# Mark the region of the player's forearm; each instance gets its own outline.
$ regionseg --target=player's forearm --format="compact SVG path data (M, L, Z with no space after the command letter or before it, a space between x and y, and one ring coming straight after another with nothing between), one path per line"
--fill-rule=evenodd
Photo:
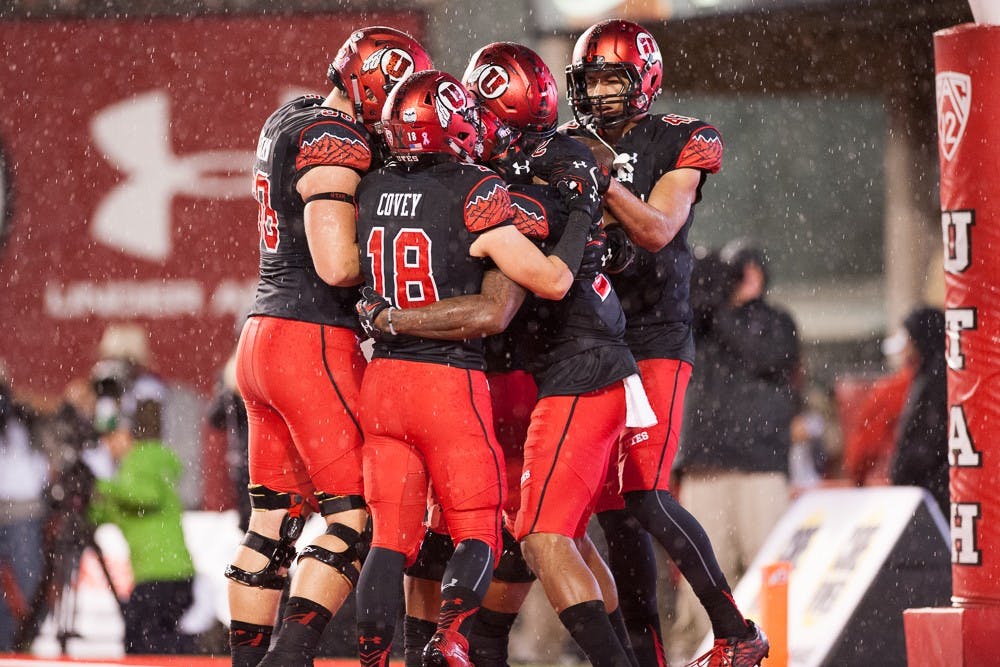
M634 244L653 253L661 249L673 239L686 222L690 207L686 207L672 215L659 210L643 201L634 195L616 180L612 179L604 200L604 206L623 227Z
M503 331L516 311L516 307L511 311L478 294L450 298L422 308L404 309L392 309L391 315L392 327L395 333L442 340L461 340L489 336ZM382 311L375 322L382 332L389 332L389 311Z

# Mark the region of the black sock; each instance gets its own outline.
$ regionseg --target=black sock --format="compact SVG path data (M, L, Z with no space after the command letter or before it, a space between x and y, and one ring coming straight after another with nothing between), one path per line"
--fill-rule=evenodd
M728 583L717 562L711 542L698 520L679 504L667 490L630 492L625 495L627 508L664 548L692 588L708 615L716 637L741 637L747 633L747 625L742 614L736 606Z
M437 629L441 631L455 631L463 635L468 636L481 602L480 597L471 589L456 584L443 589Z
M332 617L332 612L318 603L303 597L293 596L287 601L274 647L260 663L258 667L290 667L294 664L311 665L324 630Z
M470 658L476 667L507 667L509 638L510 632L517 616L517 614L497 612L482 606L477 614L469 637L470 649Z
M395 628L395 621L399 608L399 589L406 557L402 553L379 547L373 547L367 557L356 588L356 604L359 656L362 667L375 667L388 664Z
M662 636L661 621L658 613L645 618L634 617L626 621L630 640L634 654L639 665L648 666L666 667L666 656Z
M624 649L633 667L639 667L636 657L631 645L629 633L622 615L620 607L608 614L609 621L614 631L616 636Z
M421 667L424 648L433 636L437 628L437 623L406 615L404 619L404 658L406 667Z
M593 600L574 605L563 610L559 615L560 620L584 652L594 667L631 667L631 663L624 649L616 636L604 607L604 602L600 600Z
M649 533L626 510L613 510L599 513L597 517L608 544L608 565L614 577L619 596L620 610L624 620L632 650L639 664L645 666L660 666L667 665L660 626L656 593L657 571L654 549Z
M272 626L265 626L233 620L230 626L229 640L232 659L232 667L256 667L268 650L273 630Z

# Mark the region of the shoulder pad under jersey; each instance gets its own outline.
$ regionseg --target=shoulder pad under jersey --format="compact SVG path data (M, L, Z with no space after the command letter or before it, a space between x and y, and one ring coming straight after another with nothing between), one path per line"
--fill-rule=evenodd
M299 171L317 166L343 166L365 173L371 166L372 156L367 137L356 123L348 116L332 109L323 108L315 110L315 118L299 134L297 138L298 153L296 157L296 170Z
M721 167L724 146L722 138L718 131L713 127L706 124L695 130L690 136L681 151L676 164L676 168L688 167L702 170L713 174L718 172Z
M481 174L466 196L463 208L463 217L466 228L471 232L482 232L511 220L513 216L509 194L506 185L494 172Z
M529 194L512 187L509 193L510 201L514 216L513 220L514 224L523 235L536 240L545 240L549 235L550 229L547 211L543 203Z

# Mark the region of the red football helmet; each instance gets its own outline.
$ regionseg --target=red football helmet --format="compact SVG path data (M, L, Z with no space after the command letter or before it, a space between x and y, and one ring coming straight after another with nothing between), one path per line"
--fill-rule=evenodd
M401 161L415 162L422 156L443 154L457 157L463 161L471 161L480 157L482 150L482 123L477 102L458 80L449 74L435 69L414 73L393 89L382 111L381 122L382 134L391 153Z
M472 57L463 78L466 87L480 99L483 105L492 111L511 128L523 134L537 138L549 136L555 131L558 120L558 91L554 77L542 59L532 50L519 44L508 42L497 42L482 47Z
M356 118L362 121L370 131L377 131L383 105L393 87L412 73L433 68L430 57L421 45L409 35L393 28L376 25L355 31L345 42L328 68L328 77L335 85L346 93L353 103Z
M572 62L566 69L569 100L577 119L583 124L592 121L600 127L614 127L648 111L652 102L661 92L663 69L662 57L657 43L650 33L638 24L620 19L612 19L597 23L584 32L577 41L573 51ZM614 94L592 95L588 93L587 74L611 72L621 75L625 82L621 90ZM605 111L608 105L620 106L620 110Z

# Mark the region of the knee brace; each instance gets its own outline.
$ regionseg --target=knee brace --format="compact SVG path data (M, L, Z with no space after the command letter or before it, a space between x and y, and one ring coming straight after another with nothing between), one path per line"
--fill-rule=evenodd
M360 559L357 547L361 539L361 534L344 524L332 523L327 527L325 534L339 538L347 544L347 548L341 552L334 552L312 543L303 548L298 558L299 563L305 558L312 558L332 568L344 576L350 584L352 589L356 587L360 573L354 562Z
M367 509L363 496L358 495L336 495L323 492L316 492L315 494L321 515L325 517L342 512L357 509Z
M227 568L224 574L227 578L243 585L273 590L282 590L288 575L286 571L295 555L295 543L301 534L304 523L303 512L306 504L301 496L272 490L260 485L253 485L250 489L251 507L255 510L287 510L279 529L279 536L277 540L262 535L254 531L248 531L242 542L244 546L268 558L267 564L258 571L250 572L231 564Z

